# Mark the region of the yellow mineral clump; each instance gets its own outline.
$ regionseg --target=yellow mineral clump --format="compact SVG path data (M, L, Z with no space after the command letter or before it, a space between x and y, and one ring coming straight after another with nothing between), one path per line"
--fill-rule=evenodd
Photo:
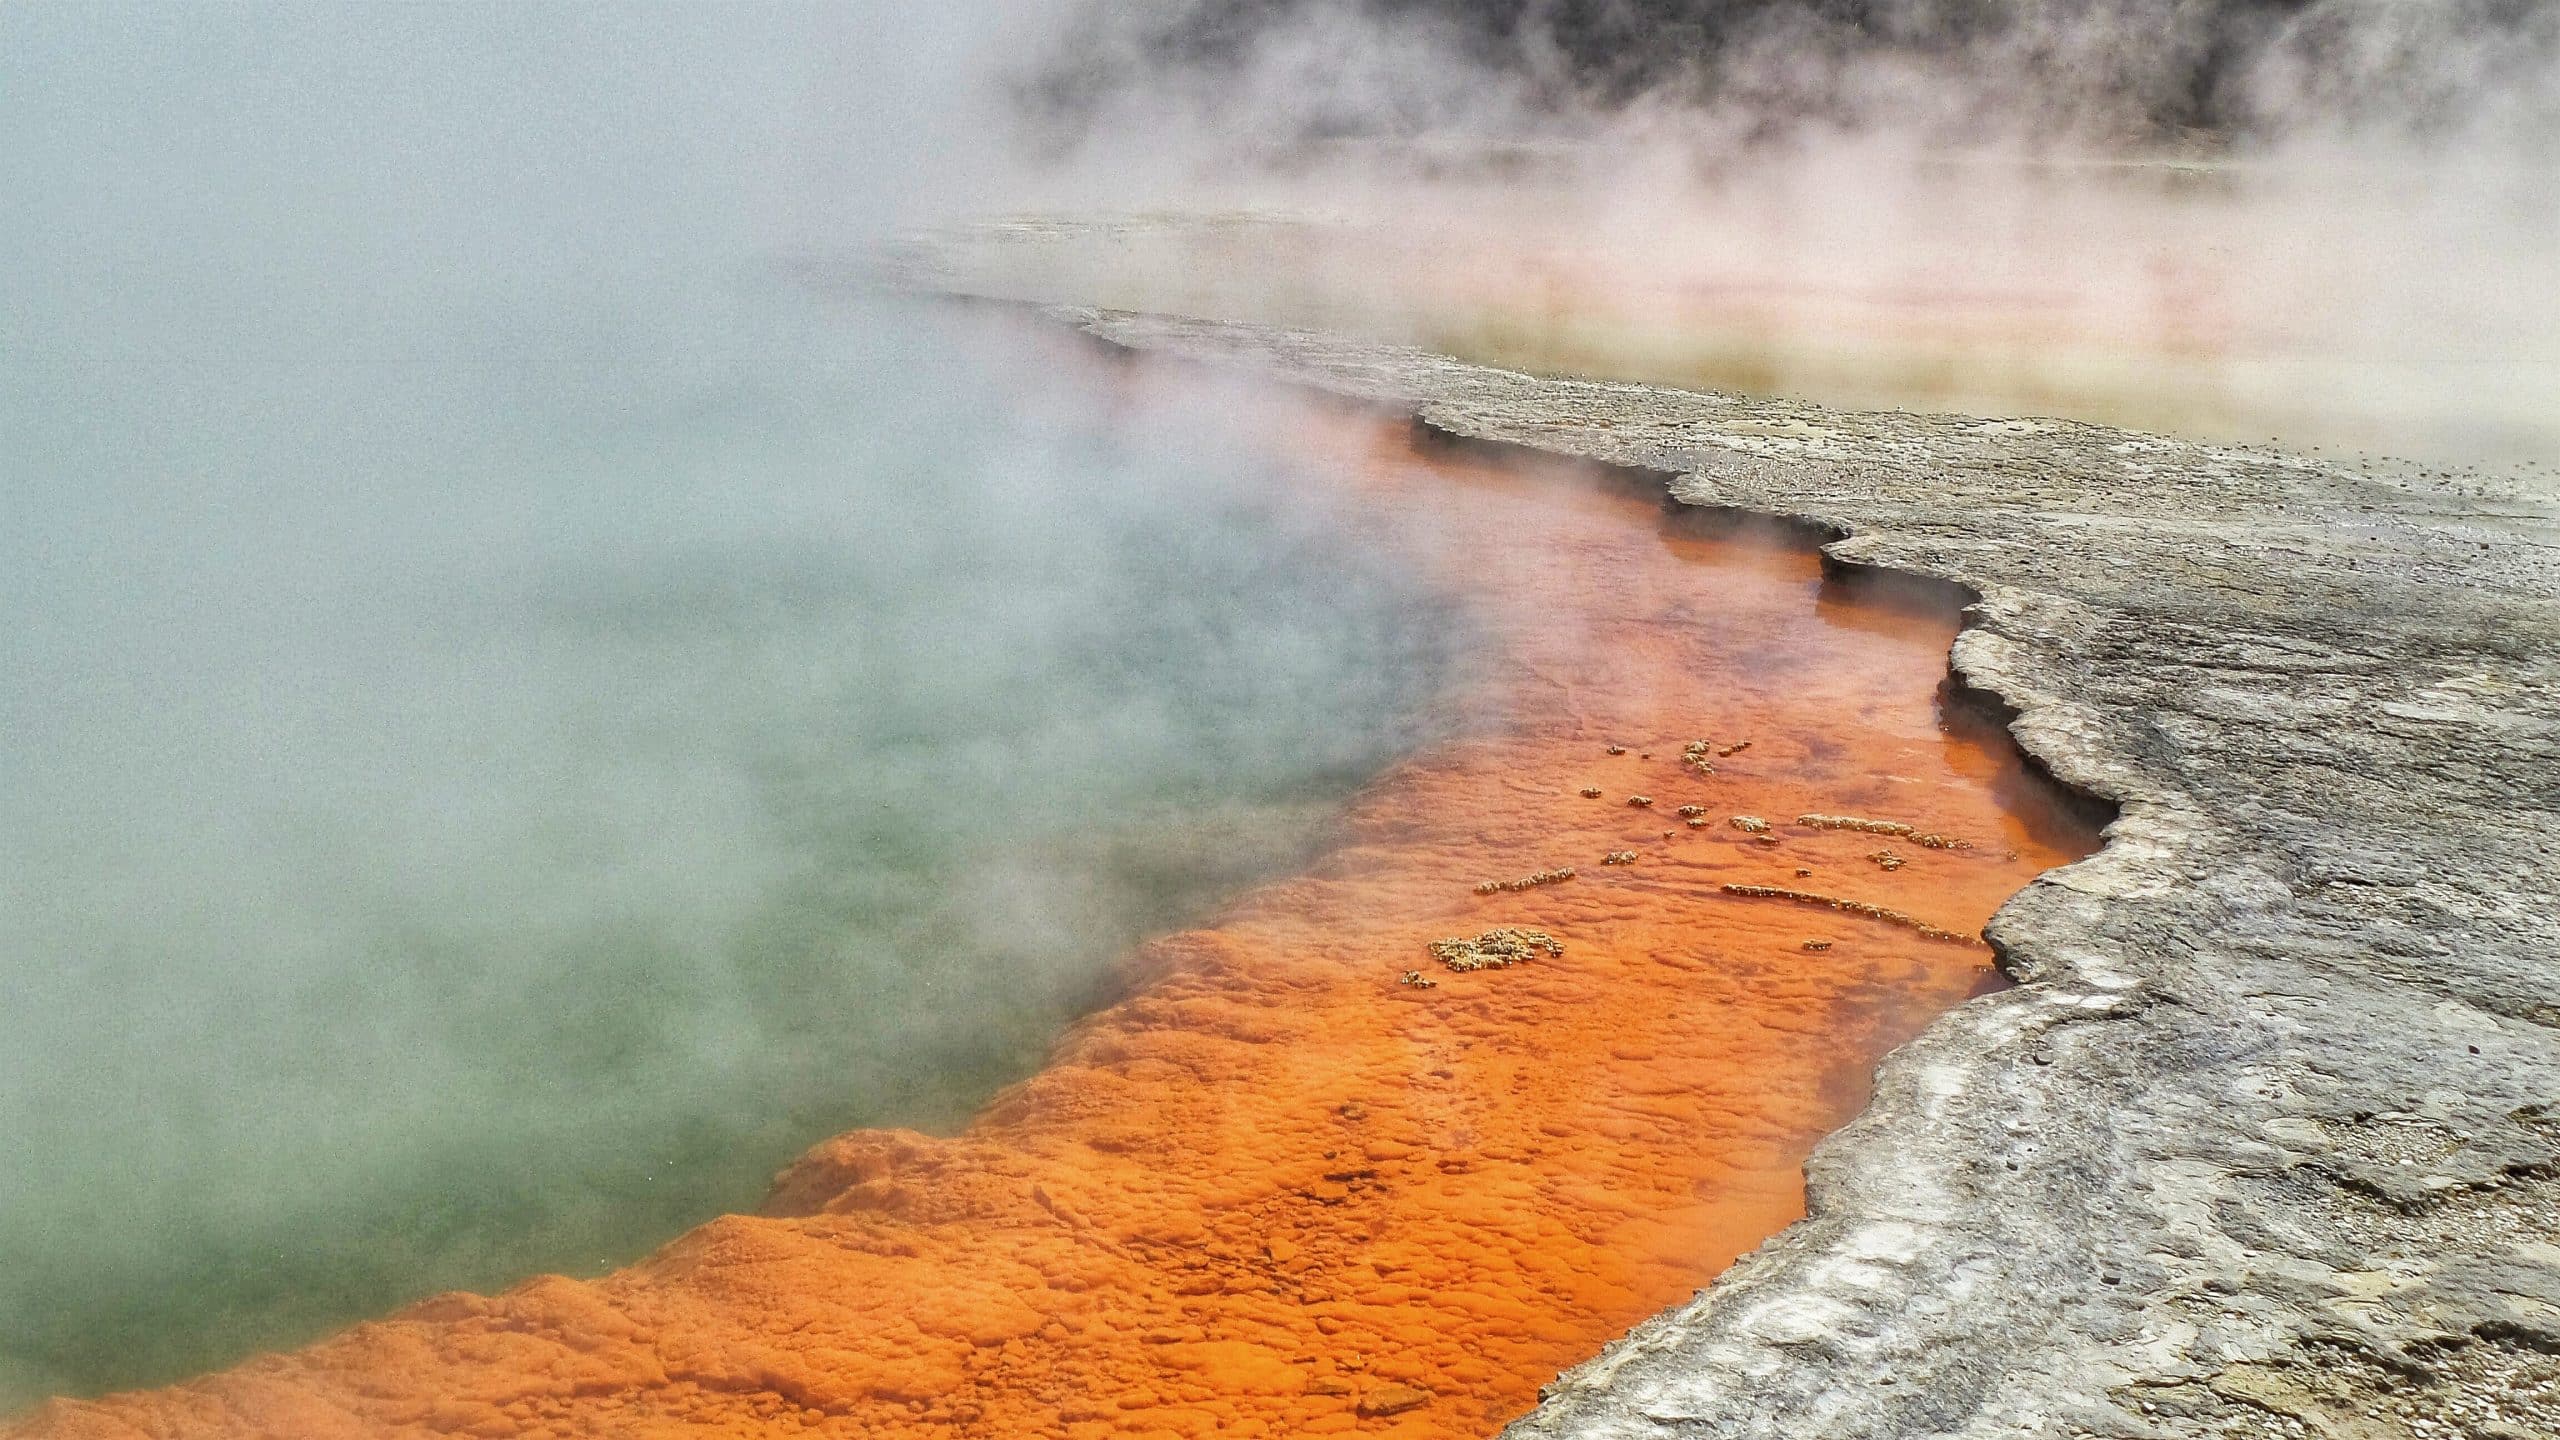
M1503 968L1535 957L1539 952L1559 958L1565 952L1561 943L1545 931L1518 927L1497 927L1472 938L1454 938L1431 942L1429 952L1451 970L1465 972L1489 968Z
M1542 886L1560 883L1575 878L1577 872L1571 867L1561 867L1541 871L1509 881L1484 881L1473 887L1476 894L1488 894L1524 891Z
M1909 836L1913 833L1914 827L1906 823L1857 817L1807 813L1796 817L1795 824L1813 828L1835 830L1850 830L1895 837Z
M1823 907L1903 927L1926 939L1964 945L1978 945L1983 943L1979 938L1944 929L1924 922L1906 913L1870 903L1771 886L1728 883L1720 887L1724 893L1749 898L1770 898Z

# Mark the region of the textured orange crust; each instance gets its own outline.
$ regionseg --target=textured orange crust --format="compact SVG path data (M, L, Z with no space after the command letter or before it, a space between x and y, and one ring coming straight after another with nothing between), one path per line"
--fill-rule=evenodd
M1074 1027L1040 1075L1000 1095L960 1138L866 1130L828 1141L781 1177L763 1215L720 1218L604 1280L537 1279L495 1298L447 1295L303 1350L164 1391L46 1407L13 1434L52 1437L443 1434L490 1436L822 1435L856 1437L1487 1435L1532 1405L1539 1384L1695 1288L1802 1212L1800 1164L1815 1140L1858 1110L1880 1054L1985 983L1989 952L1865 917L1723 894L1727 883L1842 895L1969 936L2022 882L2092 843L2054 814L2023 818L1994 798L2032 797L2008 751L1946 734L1934 705L1953 625L1826 594L1812 555L1668 533L1659 506L1571 479L1412 456L1399 431L1325 420L1315 437L1348 480L1348 519L1453 592L1490 638L1463 731L1370 786L1322 863L1134 956L1129 997ZM1513 924L1550 932L1565 953L1462 974L1434 963L1428 943ZM1802 814L1873 816L1972 841L1880 870L1871 834L1787 822ZM1477 886L1565 866L1573 879L1480 895ZM1682 765L1695 739L1717 747L1713 775ZM1733 814L1772 817L1765 837L1720 822ZM1698 805L1719 824L1682 825L1678 805Z

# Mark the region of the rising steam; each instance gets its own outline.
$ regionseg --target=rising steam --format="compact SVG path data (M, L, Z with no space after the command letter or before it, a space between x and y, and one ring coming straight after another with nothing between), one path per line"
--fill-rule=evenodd
M1022 192L1045 206L1279 212L1327 227L1217 264L1168 260L1122 301L1179 308L1220 285L1219 314L1358 329L1524 367L1790 394L1847 405L2074 416L2222 438L2350 447L2458 461L2549 461L2560 443L2560 8L2535 4L2105 0L2068 4L1425 3L1197 3L1081 6L1045 57L1016 71L1017 124L1056 161Z
M1195 0L1170 6L1097 0L1076 9L1054 52L1025 72L1023 93L1041 119L1063 128L1092 123L1131 94L1184 95L1204 110L1242 117L1237 132L1302 137L1470 126L1549 127L1640 111L1686 111L1762 137L1806 126L1899 130L1958 145L2001 139L2227 148L2352 125L2477 144L2490 132L2516 142L2549 134L2560 26L2549 6L2500 0L2414 5L2378 0L1926 0L1491 0Z

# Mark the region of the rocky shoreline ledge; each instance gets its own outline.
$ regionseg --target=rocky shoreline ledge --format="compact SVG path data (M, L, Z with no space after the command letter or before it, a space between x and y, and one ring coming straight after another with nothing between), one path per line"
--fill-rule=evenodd
M1439 433L1662 472L1671 499L1819 528L1831 562L1933 576L1979 595L1951 658L1957 680L2008 707L2019 741L2060 780L2121 807L2100 855L2043 877L2003 908L1987 932L2019 987L1966 1004L1887 1060L1871 1110L1822 1146L1808 1166L1812 1213L1700 1293L1553 1384L1511 1437L2157 1436L2520 1437L2560 1434L2560 918L2560 504L2480 478L2375 469L2068 423L1837 412L1806 404L1512 374L1421 351L1272 328L1058 307L1047 313L1116 346L1253 370L1412 415Z

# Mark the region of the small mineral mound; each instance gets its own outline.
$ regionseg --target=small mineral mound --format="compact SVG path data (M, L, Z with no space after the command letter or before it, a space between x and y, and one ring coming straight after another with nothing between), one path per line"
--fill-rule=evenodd
M1432 942L1429 947L1431 954L1452 970L1464 972L1488 968L1502 968L1534 958L1540 953L1558 957L1564 953L1562 944L1543 930L1514 927L1500 927L1486 931L1472 939L1456 938Z
M1571 880L1577 873L1573 867L1561 867L1540 871L1508 881L1483 881L1474 886L1474 893L1481 894L1518 892Z
M1928 940L1963 945L1979 945L1983 943L1978 937L1932 925L1904 912L1867 902L1765 885L1726 883L1719 888L1726 894L1749 898L1769 898L1828 908L1903 927Z
M1847 816L1807 813L1796 816L1796 824L1812 828L1834 830L1849 830L1895 837L1910 836L1915 828L1906 823Z

